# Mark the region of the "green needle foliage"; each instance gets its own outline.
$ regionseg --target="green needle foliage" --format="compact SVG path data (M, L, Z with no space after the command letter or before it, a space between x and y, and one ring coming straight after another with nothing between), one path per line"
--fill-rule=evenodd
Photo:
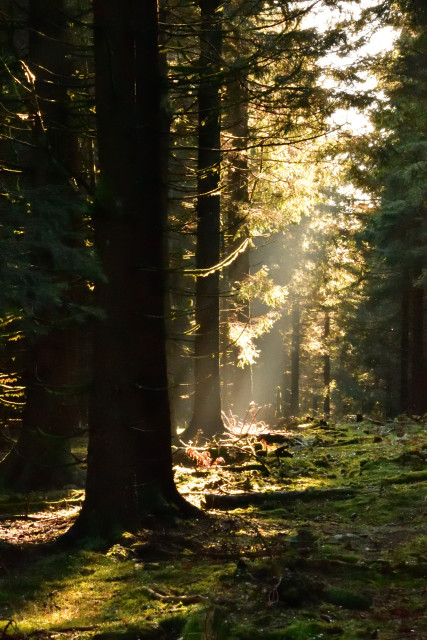
M89 306L89 299L77 301L67 296L71 286L77 283L85 285L89 294L88 284L99 278L100 270L94 255L94 251L87 239L89 231L84 225L83 210L87 208L85 201L65 188L51 185L17 193L4 193L0 195L1 216L0 221L0 277L2 284L0 295L0 311L2 318L15 317L14 327L28 336L45 333L57 322L82 321L95 311Z

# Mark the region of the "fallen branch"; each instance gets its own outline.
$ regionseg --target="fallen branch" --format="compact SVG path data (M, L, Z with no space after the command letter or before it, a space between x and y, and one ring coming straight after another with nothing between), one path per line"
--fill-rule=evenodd
M301 436L296 436L292 433L285 431L272 431L270 432L262 433L257 436L258 441L263 440L268 444L289 444L289 446L293 446L301 444Z
M300 500L305 502L317 500L323 500L334 499L332 500L346 499L352 497L357 493L355 489L340 488L336 489L308 489L301 491L284 491L262 492L251 492L236 494L220 495L222 494L205 494L204 499L204 507L207 509L231 510L252 505L258 505L267 502L278 502L282 504L288 504Z
M420 471L416 471L404 473L396 476L381 479L381 485L404 484L423 482L427 480L427 470Z
M14 627L17 632L18 628L16 622L12 619L10 620L9 620L3 630L1 638L2 640L8 636L7 631L9 627Z
M62 626L50 627L47 629L37 629L34 631L27 634L28 637L35 636L40 636L40 634L45 633L50 634L50 632L73 633L83 631L91 631L99 628L98 624L88 626L82 626L64 627Z
M208 598L199 594L185 595L168 595L157 592L149 587L143 586L141 588L142 592L149 597L155 599L170 603L176 603L193 604L203 602L207 602Z
M269 468L263 461L253 448L252 444L248 440L246 446L242 446L236 444L241 438L236 439L238 440L230 440L226 442L222 441L221 446L229 447L252 458L256 460L258 464L262 467L262 469L267 475L271 475L271 472Z
M221 469L226 471L235 472L256 471L254 470L260 471L264 470L264 466L260 464L252 463L254 464L238 465L225 465L221 466Z
M34 516L23 514L0 514L0 521L19 520L29 520L36 521L40 519L38 516Z

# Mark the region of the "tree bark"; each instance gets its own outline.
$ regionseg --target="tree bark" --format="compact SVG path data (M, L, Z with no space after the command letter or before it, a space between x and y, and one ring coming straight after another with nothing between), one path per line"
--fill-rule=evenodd
M423 287L412 286L411 294L412 308L411 310L412 340L410 356L411 360L411 386L412 390L411 397L411 408L414 413L418 415L423 415L427 410L426 373L425 351L424 338L424 319L425 315L424 308L424 291Z
M328 309L325 309L323 337L324 344L323 367L324 398L323 407L325 418L327 420L330 416L330 396L331 372L329 346L330 326L330 313Z
M249 197L248 190L248 165L247 156L248 122L247 96L243 78L237 75L230 82L228 88L228 105L227 109L229 121L227 129L233 148L229 154L230 162L228 191L227 222L227 234L230 240L227 244L227 252L230 253L238 248L244 239L248 237L244 207L248 204ZM243 419L247 412L253 395L251 365L239 366L239 347L231 346L231 360L228 364L231 396L230 403L234 414ZM238 255L228 268L228 278L230 285L235 291L235 297L238 293L239 285L247 279L250 273L249 249ZM233 300L230 306L230 321L237 320L242 327L250 321L250 303L239 300Z
M220 262L220 171L221 159L220 122L221 100L220 96L221 82L220 74L222 37L220 0L200 0L201 17L200 54L200 77L198 93L198 174L196 266L198 270L208 270ZM224 430L221 411L220 366L219 271L215 270L211 275L197 277L196 286L196 305L195 318L196 324L194 364L195 380L194 405L192 419L182 437L188 439L194 437L200 430L206 438Z
M292 326L291 345L291 389L290 412L292 416L299 416L299 393L300 371L300 344L301 340L300 329L300 304L298 299L295 299L292 306L291 317Z
M165 289L165 220L163 127L164 91L159 66L157 26L157 4L155 0L133 1L124 6L117 0L94 0L95 72L100 176L95 223L95 241L107 280L96 285L97 304L104 312L104 319L96 324L94 346L94 375L90 414L90 431L86 498L80 515L70 535L74 537L97 536L106 539L113 538L124 529L135 529L144 517L192 509L178 494L173 479L171 452L171 427L168 392L164 301Z
M403 290L401 302L400 333L400 405L399 409L402 414L407 413L409 406L409 301L408 284L405 278L403 285Z

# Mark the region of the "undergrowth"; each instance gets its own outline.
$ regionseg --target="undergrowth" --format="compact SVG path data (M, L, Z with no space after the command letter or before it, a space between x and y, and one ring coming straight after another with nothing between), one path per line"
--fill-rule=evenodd
M205 446L192 443L190 452L181 447L175 454L175 477L182 493L196 505L203 505L206 494L262 496L255 506L249 499L246 508L211 510L208 518L197 521L177 521L167 528L160 523L134 534L126 534L108 552L84 548L68 553L46 545L60 536L72 522L85 495L78 489L28 496L0 495L0 638L128 640L307 640L323 638L398 640L408 638L424 638L427 558L425 526L425 492L427 447L423 421L403 419L399 421L326 424L310 421L272 432L265 426L240 433L230 428L227 437ZM332 492L338 488L353 491L340 497Z

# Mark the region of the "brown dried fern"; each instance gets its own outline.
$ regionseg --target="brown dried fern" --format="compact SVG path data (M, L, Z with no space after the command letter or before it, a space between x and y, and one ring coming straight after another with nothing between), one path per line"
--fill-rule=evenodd
M185 451L187 456L192 460L196 462L196 464L200 467L208 468L212 466L212 457L208 451L200 451L193 447L188 446Z

